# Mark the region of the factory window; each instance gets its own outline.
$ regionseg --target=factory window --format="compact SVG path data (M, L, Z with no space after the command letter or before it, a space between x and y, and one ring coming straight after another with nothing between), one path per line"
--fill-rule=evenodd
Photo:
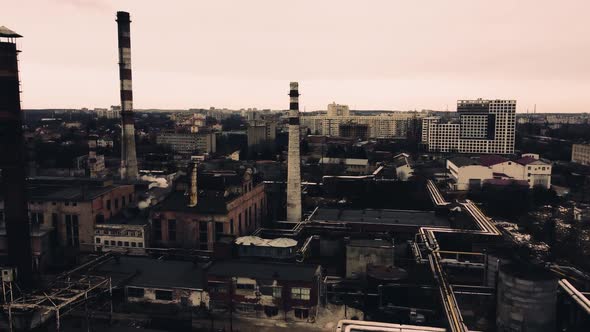
M72 202L72 206L77 206L77 202Z
M65 215L66 238L66 242L67 246L73 247L75 248L79 247L79 231L78 233L79 226L78 215Z
M230 234L232 234L233 236L234 232L234 219L232 219L234 218L230 219Z
M264 313L265 313L267 317L272 317L278 315L278 308L275 306L264 306Z
M168 221L168 237L169 241L176 241L176 220L172 219L171 219L169 220Z
M111 240L110 243L111 246L115 246L116 244L117 243L113 240Z
M294 313L296 318L302 319L306 319L309 317L309 313L308 309L295 308Z
M203 244L205 244L206 245L208 241L208 226L207 222L200 222L199 225L199 241L201 245L201 248L203 248Z
M4 210L0 210L0 221L4 221Z
M129 194L129 203L132 203L133 201L133 195L131 194Z
M65 204L65 206L69 206L69 201L66 201Z
M105 221L104 215L102 214L98 214L96 217L96 223L99 224L104 223Z
M128 297L139 298L143 298L145 293L144 288L131 287L127 287L127 295Z
M152 222L154 229L154 239L160 241L158 240L162 240L161 221L160 219L153 219Z
M220 238L223 233L223 222L215 222L215 229L216 241L219 241Z
M106 206L108 210L111 210L111 201L110 199L106 201Z
M119 208L119 202L117 198L115 198L114 201L114 208L117 209Z
M251 205L248 209L248 217L249 221L248 225L249 227L252 222L252 208Z
M124 196L123 195L121 199L122 207L124 208L126 205L126 197Z
M98 238L98 236L95 240L96 243L99 244L101 243L101 238Z
M236 283L236 289L241 290L253 290L255 289L255 285L253 284L242 284L238 283L237 285Z
M310 289L308 288L304 288L295 287L291 288L291 297L292 299L305 300L309 300L310 298Z
M122 247L123 246L123 242L121 241L117 241L117 246Z
M137 246L141 248L143 247L143 243L142 242L138 242Z
M257 205L255 202L254 207L254 220L255 224L258 224L259 220L258 219L258 212Z
M36 225L44 224L43 223L44 219L44 216L42 212L31 212L31 224Z
M239 213L238 218L238 235L241 235L242 233L242 215L243 214Z
M131 247L136 247L137 246L136 242L131 242Z
M173 295L172 291L160 290L156 290L155 292L156 300L172 301Z
M130 245L128 241L125 241L124 244L125 247L129 247Z
M281 298L282 296L282 287L273 287L273 297L276 298Z

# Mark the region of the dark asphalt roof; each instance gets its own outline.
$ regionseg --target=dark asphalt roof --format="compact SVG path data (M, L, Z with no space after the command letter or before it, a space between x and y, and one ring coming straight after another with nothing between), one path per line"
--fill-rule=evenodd
M189 207L188 204L189 199L184 192L179 191L175 191L153 208L157 211L172 211L202 214L223 214L227 213L227 198L221 193L207 192L198 194L197 206Z
M397 210L383 209L347 209L325 208L319 208L312 217L310 221L321 221L369 223L416 226L441 226L445 227L450 225L446 218L439 217L432 211Z
M263 262L239 260L215 261L207 271L207 275L227 277L245 277L260 280L274 280L301 281L313 281L314 278L320 266L318 265L308 265L292 263L285 263Z
M487 166L491 166L502 163L508 161L509 161L509 159L496 155L483 155L479 157L479 161L481 165Z
M182 288L203 289L203 269L192 262L184 261L179 261L161 260L145 257L138 257L122 256L117 259L113 259L97 268L97 273L113 277L113 284L122 283L127 286L145 287L152 288Z
M457 157L454 157L449 159L450 163L451 162L458 167L470 166L475 165L480 165L480 163L473 159L461 156Z

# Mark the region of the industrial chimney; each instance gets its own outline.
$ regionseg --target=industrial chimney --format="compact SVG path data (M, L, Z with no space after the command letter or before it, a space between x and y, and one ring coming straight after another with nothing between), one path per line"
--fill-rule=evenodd
M287 221L292 222L300 222L302 217L301 194L300 153L300 141L299 118L299 106L298 101L299 95L297 82L290 82L290 89L289 127L288 158L287 198Z
M129 13L120 11L117 12L118 34L119 58L120 91L121 103L122 132L121 139L121 168L120 170L122 179L133 180L138 177L138 173L135 144L134 122L133 109L132 80L131 60L130 37L130 18Z
M191 164L191 179L189 189L189 202L188 207L192 207L196 206L198 201L197 180L197 163L196 161Z
M4 210L8 259L8 265L17 268L20 286L30 287L32 270L32 256L30 232L30 225L28 215L28 205L26 191L26 169L25 146L23 132L23 123L20 102L20 87L17 54L16 38L23 37L3 26L0 29L0 165L2 179L0 186L4 194Z
M88 160L87 164L89 175L92 178L96 178L98 177L97 166L97 152L96 154L98 136L94 134L90 134L88 137L88 145L89 151L88 156Z

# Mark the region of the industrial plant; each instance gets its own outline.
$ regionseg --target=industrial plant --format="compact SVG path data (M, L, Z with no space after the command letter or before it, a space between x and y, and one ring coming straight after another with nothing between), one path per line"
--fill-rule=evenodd
M516 99L458 99L456 112L358 110L333 102L324 110L299 112L313 86L285 80L282 109L218 109L156 110L134 109L131 58L131 14L120 10L116 13L120 104L107 109L22 110L19 68L27 64L18 61L22 35L0 26L0 266L2 286L0 331L337 331L461 332L478 331L590 331L589 198L584 190L590 171L578 155L583 143L577 142L571 160L561 161L547 145L558 139L524 132L535 123L528 116L519 128ZM134 21L150 19L138 14ZM561 138L557 144L573 146ZM139 28L134 35L146 35Z

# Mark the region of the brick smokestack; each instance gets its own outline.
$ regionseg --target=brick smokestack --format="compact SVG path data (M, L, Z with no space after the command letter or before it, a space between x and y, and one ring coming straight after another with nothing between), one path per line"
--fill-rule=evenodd
M289 120L288 165L287 192L287 221L292 222L300 222L302 217L301 194L300 153L299 102L298 82L291 82L289 95L290 97Z
M130 18L129 13L120 11L117 12L118 34L119 58L120 91L121 103L122 132L121 141L121 179L133 180L138 177L138 173L135 143L132 85L131 52L130 37Z
M189 202L188 206L193 207L197 205L198 201L198 197L197 178L197 163L196 161L192 163L191 168L191 175L189 189Z
M96 164L97 162L97 144L98 136L94 134L90 134L88 137L88 145L89 151L88 156L88 160L87 164L89 172L89 176L92 178L96 178L98 177Z
M25 143L23 133L23 117L20 104L20 89L16 40L21 36L4 27L0 27L0 167L2 171L2 180L0 187L4 197L4 207L8 261L9 266L17 268L18 272L19 283L25 287L30 286L32 275L32 256L30 232L30 225L28 217L28 204L26 192L26 172Z

